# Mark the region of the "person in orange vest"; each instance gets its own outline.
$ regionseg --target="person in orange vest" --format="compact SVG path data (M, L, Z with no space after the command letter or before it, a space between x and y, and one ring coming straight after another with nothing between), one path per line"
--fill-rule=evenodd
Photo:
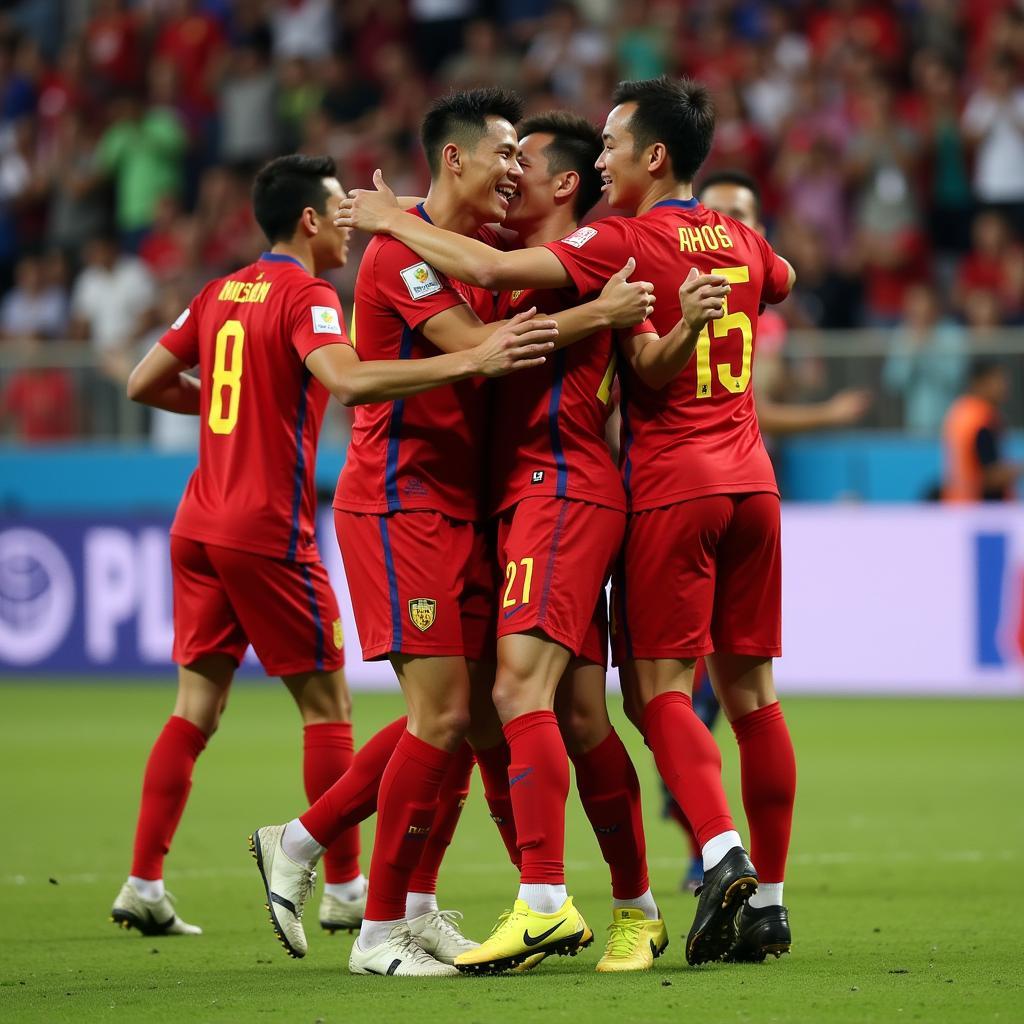
M1014 500L1014 484L1024 473L1024 464L1007 461L1003 454L1005 430L1000 410L1008 395L1009 382L1005 369L997 362L987 359L977 359L971 365L966 393L957 399L947 412L943 426L944 464L943 500L953 502Z

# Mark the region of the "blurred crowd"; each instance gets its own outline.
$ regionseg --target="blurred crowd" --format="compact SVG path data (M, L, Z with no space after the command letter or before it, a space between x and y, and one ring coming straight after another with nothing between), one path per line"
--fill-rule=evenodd
M417 140L421 114L432 97L450 88L501 83L521 90L531 111L568 106L602 123L615 81L677 72L705 81L714 92L719 124L707 169L732 168L749 172L763 188L765 220L774 244L798 269L798 290L781 309L789 326L827 329L869 326L892 332L883 385L902 401L906 427L932 435L962 382L974 339L1024 319L1024 0L913 0L886 3L852 0L277 0L19 0L0 10L0 367L0 415L7 431L28 440L123 432L122 382L128 366L205 280L253 259L264 246L247 204L252 173L266 158L292 149L335 155L345 187L366 185L377 166L399 193L422 194L428 178ZM83 381L60 368L11 370L54 340L78 341L97 369ZM359 245L335 282L347 298L358 261Z

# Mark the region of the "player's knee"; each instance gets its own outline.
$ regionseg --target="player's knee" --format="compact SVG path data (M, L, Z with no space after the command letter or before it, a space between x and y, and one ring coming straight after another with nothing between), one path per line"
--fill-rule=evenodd
M598 714L591 708L574 703L558 710L559 727L567 750L572 755L582 754L596 747L607 737L611 727L606 714Z
M454 751L464 740L471 724L467 707L450 706L440 708L435 708L426 713L421 712L409 717L409 730L421 740L440 749Z

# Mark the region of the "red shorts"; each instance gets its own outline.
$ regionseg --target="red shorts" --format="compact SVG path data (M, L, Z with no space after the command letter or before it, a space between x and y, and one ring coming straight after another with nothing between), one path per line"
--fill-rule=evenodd
M205 654L226 654L239 664L250 642L268 675L284 676L315 671L335 671L344 664L342 628L337 601L321 562L301 563L277 559L172 535L170 544L173 582L174 662L187 667Z
M625 516L622 512L582 501L540 496L521 500L498 517L498 566L503 569L497 631L498 637L536 629L586 659L603 664L606 650L601 646L605 601L604 588L619 550L625 527Z
M716 651L772 658L781 655L781 558L779 497L771 492L740 495L712 495L630 515L622 557L616 571L613 586L612 645L615 665L629 659L693 659Z
M494 596L496 580L493 546L484 527L431 511L396 512L386 515L355 513L335 509L335 523L364 659L377 660L391 653L437 656L461 656L476 660L494 660Z

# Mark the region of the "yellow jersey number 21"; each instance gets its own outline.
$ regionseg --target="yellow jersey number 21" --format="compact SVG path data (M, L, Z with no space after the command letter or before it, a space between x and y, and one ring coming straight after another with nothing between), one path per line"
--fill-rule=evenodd
M234 430L238 420L241 383L243 368L244 328L240 321L229 318L216 335L210 411L208 417L208 425L214 434L227 435Z
M742 311L729 312L727 296L723 301L723 316L705 326L700 335L696 347L696 395L698 399L712 397L711 334L717 339L725 338L732 331L740 331L742 339L742 359L739 374L734 374L730 362L717 363L715 369L722 387L731 394L740 394L746 390L750 382L752 367L753 329L749 317ZM711 273L724 277L733 285L749 283L749 266L714 268Z

